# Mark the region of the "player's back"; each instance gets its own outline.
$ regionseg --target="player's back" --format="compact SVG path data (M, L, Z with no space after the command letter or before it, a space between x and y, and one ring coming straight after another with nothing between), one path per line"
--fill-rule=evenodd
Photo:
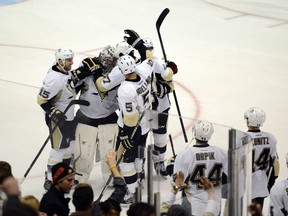
M268 181L267 174L269 170L270 164L270 158L278 160L277 150L276 146L277 142L276 138L271 134L267 132L259 131L248 131L248 134L252 137L253 141L252 163L252 199L258 197L264 197L269 195L269 192L267 188Z
M192 205L192 215L203 215L205 210L208 198L207 192L205 191L200 183L199 176L204 176L210 180L213 184L215 188L216 199L220 207L221 196L221 192L222 174L223 170L227 175L227 153L222 149L214 146L208 145L196 145L178 154L175 161L174 172L182 171L186 180L190 187L187 189L185 191L187 195L188 199Z

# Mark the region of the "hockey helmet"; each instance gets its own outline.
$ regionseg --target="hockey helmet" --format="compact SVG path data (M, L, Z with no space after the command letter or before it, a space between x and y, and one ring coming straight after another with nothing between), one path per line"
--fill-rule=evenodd
M245 119L248 126L257 127L261 127L265 121L266 117L265 111L258 107L252 107L245 111L244 115L244 119Z
M133 58L129 55L126 55L122 56L118 59L117 64L123 75L124 73L124 75L129 74L135 72L136 63L135 62L134 58Z
M205 120L197 120L194 124L192 128L192 133L195 138L196 139L202 141L208 141L211 137L214 131L213 124Z
M58 48L55 53L55 58L57 63L59 64L60 63L60 59L63 63L64 64L65 64L65 60L68 59L73 59L74 55L74 53L71 49L59 48Z
M146 48L150 49L154 49L154 46L152 40L149 38L143 38L144 44L146 47Z

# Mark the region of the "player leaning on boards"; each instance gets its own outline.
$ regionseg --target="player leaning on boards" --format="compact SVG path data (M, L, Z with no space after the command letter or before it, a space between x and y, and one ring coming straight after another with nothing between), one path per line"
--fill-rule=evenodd
M266 117L264 110L258 107L251 107L245 111L244 115L244 119L248 128L248 133L252 138L254 142L253 144L252 165L252 201L260 204L262 209L265 197L269 196L269 192L279 174L279 162L276 145L277 141L275 137L271 134L267 132L261 131L260 129L265 121Z
M214 130L212 123L204 120L199 120L194 123L192 129L192 133L195 138L196 142L193 146L189 148L178 153L174 165L174 174L175 174L181 171L184 173L184 178L188 184L188 188L184 189L184 191L191 205L191 211L192 215L196 216L203 215L205 211L208 200L208 195L201 184L200 176L206 177L213 185L215 189L215 200L218 205L218 212L215 212L217 216L220 212L221 198L221 193L222 179L225 174L227 175L228 164L227 157L227 152L219 147L210 145L208 142L213 134Z
M74 167L77 173L82 175L76 175L76 179L82 183L87 181L93 168L94 158L97 149L100 154L100 158L95 157L95 161L101 160L101 169L103 178L106 183L111 173L108 166L105 161L105 156L108 149L113 148L116 141L118 130L117 120L118 116L115 111L119 108L116 96L117 92L117 88L113 88L109 91L103 92L99 91L95 83L95 77L101 76L107 78L109 74L116 64L116 61L113 55L114 55L115 47L107 46L100 52L99 56L93 59L96 63L100 65L103 70L99 70L91 76L81 80L77 89L80 89L80 94L79 98L90 102L90 106L80 106L80 109L76 112L75 121L77 125L76 130L76 141L74 151Z
M98 69L98 67L90 57L83 60L83 66L75 70L71 71L73 63L74 52L72 50L59 48L55 53L55 61L51 68L48 71L43 81L43 84L37 97L38 103L45 112L45 120L51 134L52 128L57 126L56 131L51 136L51 150L47 165L47 169L44 187L47 191L50 187L52 178L51 171L52 166L62 161L70 165L75 139L75 125L73 121L74 117L74 108L70 108L64 115L64 111L71 101L75 99L76 94L75 85L79 80L91 75L92 72Z
M288 215L288 180L287 178L274 184L270 192L270 207L269 212L270 216L284 216ZM286 155L286 164L288 168L288 152Z

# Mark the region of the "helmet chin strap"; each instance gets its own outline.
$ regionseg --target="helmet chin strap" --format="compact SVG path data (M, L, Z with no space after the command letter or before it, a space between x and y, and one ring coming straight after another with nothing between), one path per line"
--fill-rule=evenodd
M58 62L58 64L62 70L62 71L67 73L70 71L65 70L65 68L66 58L64 61L64 66L61 65L60 61L56 61ZM63 59L62 62L63 64Z

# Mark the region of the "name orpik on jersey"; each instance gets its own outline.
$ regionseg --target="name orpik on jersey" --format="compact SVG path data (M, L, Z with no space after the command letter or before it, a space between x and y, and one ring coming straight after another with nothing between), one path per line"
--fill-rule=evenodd
M202 160L207 160L207 159L211 160L215 160L214 153L215 152L206 152L204 153L196 153L196 159L197 161Z

